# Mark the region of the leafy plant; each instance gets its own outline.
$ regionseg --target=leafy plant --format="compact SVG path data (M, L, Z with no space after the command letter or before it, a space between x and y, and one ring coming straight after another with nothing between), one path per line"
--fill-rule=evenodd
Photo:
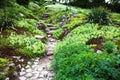
M68 27L66 28L71 29L77 26L81 26L79 25L83 22L79 21L72 21L72 22L65 25L62 27Z
M111 22L111 20L109 16L108 10L106 10L106 9L102 7L98 7L98 8L91 9L93 10L88 14L87 21L90 23L97 23L101 25L109 25Z
M14 47L18 49L16 50L20 50L18 51L28 56L33 57L40 56L44 55L44 53L46 49L45 44L44 44L39 40L35 39L34 37L25 35L26 34L22 35L20 35L10 34L12 35L8 37L8 39L10 44L8 44Z
M112 41L108 41L104 43L103 42L104 50L107 51L109 53L115 53L116 49L117 49L117 45L113 42Z
M4 70L8 65L8 59L0 58L0 79L2 80L6 78L6 73L8 72L4 72Z
M56 67L58 67L54 69L57 71L55 76L55 80L110 80L108 79L116 80L120 79L119 75L120 75L119 69L120 69L118 66L120 65L120 63L117 63L120 61L115 55L101 54L103 55L99 54L95 54L90 52L81 52L78 54L74 54L67 57L63 58L57 56L56 60L58 60L55 66Z
M63 32L64 32L62 28L55 30L54 34L53 35L54 38L58 39Z

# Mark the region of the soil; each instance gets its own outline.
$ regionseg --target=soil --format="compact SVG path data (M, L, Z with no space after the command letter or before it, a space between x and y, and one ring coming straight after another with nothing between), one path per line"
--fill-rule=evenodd
M105 38L100 37L98 38L93 38L86 42L87 45L96 44L96 46L94 48L95 51L100 50L102 50L103 46L102 42L103 44L105 42Z
M14 75L14 72L18 72L16 73L20 72L22 66L23 67L24 67L30 59L30 58L25 56L25 55L20 53L10 46L3 46L5 47L0 47L0 58L5 58L9 60L9 64L5 70L8 74L7 73L7 78L8 76L11 80L15 80L13 79L19 75ZM25 61L20 61L23 59ZM18 58L19 56L19 60Z
M15 32L17 34L24 34L24 32L29 32L28 29L19 27L15 27L15 29L9 29L0 31L3 36L8 36L12 33L10 32Z

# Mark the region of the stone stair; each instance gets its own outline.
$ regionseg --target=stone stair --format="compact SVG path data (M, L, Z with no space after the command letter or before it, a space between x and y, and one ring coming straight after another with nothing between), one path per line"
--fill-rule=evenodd
M45 57L41 58L36 58L32 59L32 62L29 61L26 67L21 69L20 73L19 80L53 80L54 74L55 74L53 69L51 67L51 61L53 60L53 56L56 43L60 41L55 39L52 37L53 32L57 29L57 28L52 25L53 24L48 24L47 26L48 30L46 30L47 35L48 35L46 46L46 53ZM44 38L44 36L36 35L35 34L35 38L38 39L43 40Z

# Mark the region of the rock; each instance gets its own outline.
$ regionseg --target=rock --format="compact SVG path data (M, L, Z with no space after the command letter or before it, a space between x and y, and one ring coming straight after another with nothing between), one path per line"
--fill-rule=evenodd
M47 56L50 56L54 54L54 52L52 50L47 52Z
M53 27L53 24L47 24L47 27Z
M25 72L20 72L20 76L22 76L26 74Z
M27 73L29 74L24 75L29 78L32 77L32 73Z
M10 80L8 76L5 80Z
M38 65L38 62L34 62L34 65Z
M55 74L54 73L50 73L49 72L48 77L54 77Z
M10 66L8 67L13 66L16 64L12 63L8 65Z
M29 65L33 64L29 61L26 63Z
M27 69L26 72L29 72L27 73L32 72L32 69L31 68Z
M44 76L45 75L41 74L37 77L40 78L44 78Z
M35 38L38 39L42 40L46 37L39 35L35 35Z
M26 77L22 76L23 77L19 77L20 80L26 80Z
M53 42L57 41L56 40L52 38L48 38L48 41Z
M22 62L24 62L24 59L19 60Z
M39 23L35 26L40 30L41 30L45 31L46 25L43 23Z
M13 77L18 77L18 73L16 72L15 71L13 75L15 76Z
M44 69L41 67L36 70L38 71L42 71Z
M25 71L24 67L23 69L22 67L21 71Z
M100 54L104 53L100 50L97 50L96 53Z
M47 34L51 35L56 31L52 30L48 30L50 31L47 31Z
M49 56L49 58L48 56L49 60L53 60L53 56Z
M30 65L28 65L25 67L26 69L30 68Z
M43 14L42 15L42 19L46 19L51 16L50 15L50 14L45 13Z

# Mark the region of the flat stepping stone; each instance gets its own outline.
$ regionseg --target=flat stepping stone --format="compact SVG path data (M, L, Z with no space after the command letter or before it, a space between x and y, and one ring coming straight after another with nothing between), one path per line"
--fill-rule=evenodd
M53 27L53 24L47 24L47 27Z
M44 39L46 37L39 35L35 35L35 38L38 39Z
M56 31L54 30L51 30L47 31L47 34L51 34L50 35L54 33Z
M54 54L53 50L47 52L47 56L50 56Z
M49 30L54 30L58 29L58 27L49 27Z
M56 40L52 38L48 38L48 41L52 42L56 42Z

